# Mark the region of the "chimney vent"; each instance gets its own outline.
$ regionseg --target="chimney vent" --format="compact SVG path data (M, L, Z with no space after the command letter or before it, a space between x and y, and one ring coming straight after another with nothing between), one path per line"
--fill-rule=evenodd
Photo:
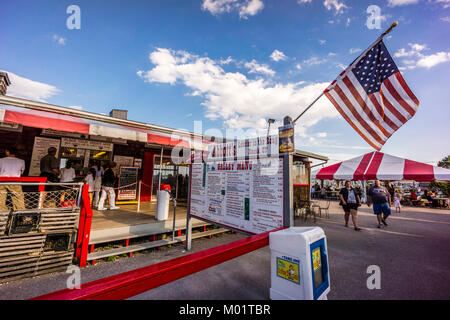
M8 75L6 72L0 71L0 95L6 95L7 88L11 83L9 79Z
M112 109L109 114L110 117L112 117L120 119L127 120L127 114L128 110L114 109Z

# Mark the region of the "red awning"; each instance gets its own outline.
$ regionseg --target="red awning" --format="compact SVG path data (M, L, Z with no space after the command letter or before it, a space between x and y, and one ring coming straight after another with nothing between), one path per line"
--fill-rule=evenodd
M0 121L10 123L19 124L26 126L59 131L104 136L104 137L117 138L148 143L152 143L164 146L191 148L191 139L187 137L168 134L146 129L135 128L121 125L98 121L83 118L69 115L64 115L52 112L29 109L5 105L0 105ZM202 144L209 143L204 140L199 140Z

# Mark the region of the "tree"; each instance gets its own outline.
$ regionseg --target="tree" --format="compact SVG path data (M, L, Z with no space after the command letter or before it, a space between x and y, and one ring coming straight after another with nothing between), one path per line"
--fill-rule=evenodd
M448 182L431 182L429 186L432 190L434 187L434 189L438 188L439 189L445 194L448 196L450 195L450 183ZM438 162L438 166L444 168L450 169L450 155Z
M444 158L440 161L439 161L437 165L440 167L450 169L450 155L448 155L448 156Z

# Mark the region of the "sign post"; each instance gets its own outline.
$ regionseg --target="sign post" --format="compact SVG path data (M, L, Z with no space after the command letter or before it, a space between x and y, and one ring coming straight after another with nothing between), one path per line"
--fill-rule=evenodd
M291 117L287 116L283 120L285 125L279 128L279 138L280 136L279 150L280 154L283 154L283 191L284 207L283 205L284 213L284 227L294 226L293 190L292 169L293 163L293 157L291 153L295 151L294 142L294 128Z

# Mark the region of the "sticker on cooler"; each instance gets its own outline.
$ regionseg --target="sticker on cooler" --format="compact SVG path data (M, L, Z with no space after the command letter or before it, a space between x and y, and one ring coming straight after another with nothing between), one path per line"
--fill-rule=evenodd
M289 257L285 256L280 257L277 257L277 274L279 277L295 283L300 285L300 263L299 259Z

